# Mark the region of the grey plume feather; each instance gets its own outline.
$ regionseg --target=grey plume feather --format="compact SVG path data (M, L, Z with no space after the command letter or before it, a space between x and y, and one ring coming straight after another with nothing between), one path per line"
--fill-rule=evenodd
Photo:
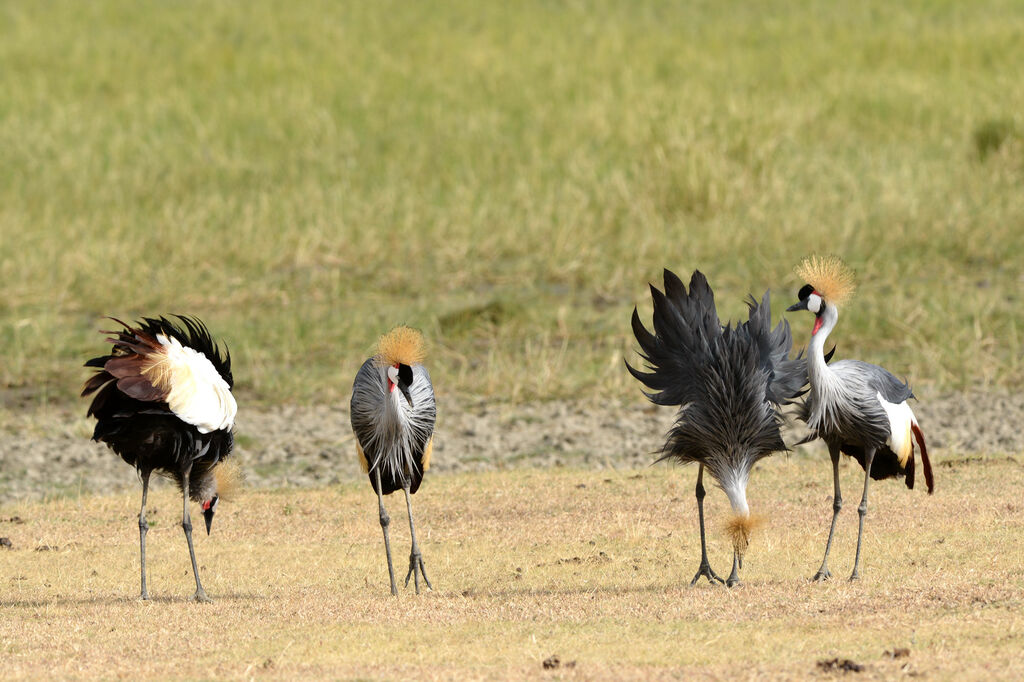
M645 393L652 402L662 405L680 405L679 415L663 449L662 458L703 462L714 473L724 474L725 468L746 468L772 452L786 449L779 430L780 418L773 406L784 404L799 394L807 379L806 364L802 357L791 358L792 337L787 322L770 328L770 300L767 292L760 303L750 298L748 321L732 326L721 327L715 308L713 293L705 277L698 270L692 274L689 293L675 274L665 270L665 294L652 286L654 334L645 328L634 309L632 325L647 372L626 365L631 374L652 391Z
M752 295L747 300L749 314L746 326L748 332L754 340L760 351L759 365L770 374L766 395L767 400L777 405L786 405L803 393L803 388L807 383L807 364L801 350L794 359L789 357L792 346L792 335L788 321L782 320L771 330L770 309L770 294L766 291L759 305Z
M653 323L655 333L651 334L640 321L637 309L633 312L632 327L641 349L640 355L649 366L650 372L639 371L627 364L627 368L634 377L651 389L652 393L645 393L652 402L661 405L683 405L700 397L694 391L696 370L710 358L712 340L721 334L713 294L704 277L698 270L692 274L689 293L676 275L665 269L665 294L652 285L650 288L654 304Z

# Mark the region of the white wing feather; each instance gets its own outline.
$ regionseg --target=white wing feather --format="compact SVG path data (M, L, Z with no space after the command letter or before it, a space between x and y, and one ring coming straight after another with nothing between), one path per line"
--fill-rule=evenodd
M916 422L912 410L905 400L897 405L886 401L879 391L877 398L888 416L890 427L890 435L887 443L892 451L898 456L901 465L905 465L908 458L912 451L913 445L911 430L911 424Z
M168 406L174 414L187 423L194 425L202 433L231 428L237 411L237 404L228 385L205 355L180 343L177 339L159 333L156 337L163 347L167 365L164 369L169 377L170 389L167 398Z

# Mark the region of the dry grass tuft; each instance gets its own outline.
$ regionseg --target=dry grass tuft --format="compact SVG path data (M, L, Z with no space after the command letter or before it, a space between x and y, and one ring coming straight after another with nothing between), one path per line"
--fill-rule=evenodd
M771 511L771 521L745 559L741 587L688 586L699 558L692 471L660 466L626 471L532 470L429 478L413 502L426 568L437 591L415 596L410 589L390 598L374 495L366 484L316 490L247 491L221 515L213 536L196 536L198 558L213 605L191 604L191 578L176 496L170 487L150 493L150 602L138 602L137 493L8 506L0 510L0 535L11 538L13 549L0 549L0 654L6 679L74 676L83 678L136 677L517 679L544 675L544 662L561 661L554 674L566 679L805 678L817 674L822 661L850 661L865 668L857 679L889 678L904 674L943 678L1016 677L1024 676L1024 566L1021 465L1015 460L948 461L934 497L890 481L873 484L860 582L845 581L854 554L857 514L842 512L830 564L838 578L822 585L807 580L818 566L832 509L828 457L813 459L774 457L758 467L751 481L751 503ZM392 541L399 567L409 544L402 499L391 497ZM729 566L730 539L712 531L708 552L716 571ZM705 501L710 529L729 512L724 496L712 492ZM846 491L859 490L860 470L847 465L840 471Z

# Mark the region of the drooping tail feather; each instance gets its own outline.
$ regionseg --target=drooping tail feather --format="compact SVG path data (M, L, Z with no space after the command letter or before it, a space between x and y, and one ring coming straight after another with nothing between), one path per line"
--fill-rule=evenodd
M912 421L911 428L919 447L920 447L925 479L927 485L928 493L932 495L934 487L933 475L923 433L916 421Z

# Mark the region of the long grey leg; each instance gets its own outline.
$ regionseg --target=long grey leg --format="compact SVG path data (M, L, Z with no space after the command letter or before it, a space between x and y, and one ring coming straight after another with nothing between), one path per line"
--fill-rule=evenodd
M149 600L147 588L146 561L146 537L149 527L146 517L146 509L149 479L151 471L147 470L141 472L142 484L143 488L142 493L142 500L139 518L140 544L141 564L141 593L140 598L144 600Z
M833 470L834 488L833 515L824 556L821 566L813 578L814 581L823 581L832 577L831 573L828 568L827 563L832 543L838 515L843 506L840 489L839 472L840 446L836 443L830 443L828 444Z
M730 576L726 581L727 587L732 587L740 584L738 573L738 570L741 564L741 561L738 554L734 550L734 557L732 569Z
M183 480L182 484L183 494L183 519L182 524L186 537L196 584L196 591L193 599L198 602L209 602L213 601L207 595L201 584L194 549L192 537L192 526L188 507L189 497L189 478L191 467L191 463L183 473Z
M397 588L392 560L388 528L390 523L390 519L384 506L382 501L380 472L379 467L375 469L377 488L377 492L379 507L379 518L384 538L389 576L390 580L391 594L397 596Z
M865 478L864 489L862 499L858 509L859 519L859 523L857 547L853 571L850 577L850 581L859 579L858 569L861 554L862 538L865 517L867 512L868 488L869 488L871 467L875 453L875 448L869 447L865 449Z
M407 477L404 488L409 521L412 545L409 570L405 579L405 585L407 588L410 577L414 577L414 582L416 593L419 594L419 574L422 573L423 579L428 589L433 589L431 584L425 572L424 564L422 558L416 539L413 522L413 517L411 506L410 484Z
M700 463L698 476L695 491L698 508L701 546L701 562L698 571L691 582L691 586L695 584L701 576L705 577L711 582L725 583L722 579L714 573L709 564L706 548L706 540L704 520L703 502L706 492L702 484L704 465Z

